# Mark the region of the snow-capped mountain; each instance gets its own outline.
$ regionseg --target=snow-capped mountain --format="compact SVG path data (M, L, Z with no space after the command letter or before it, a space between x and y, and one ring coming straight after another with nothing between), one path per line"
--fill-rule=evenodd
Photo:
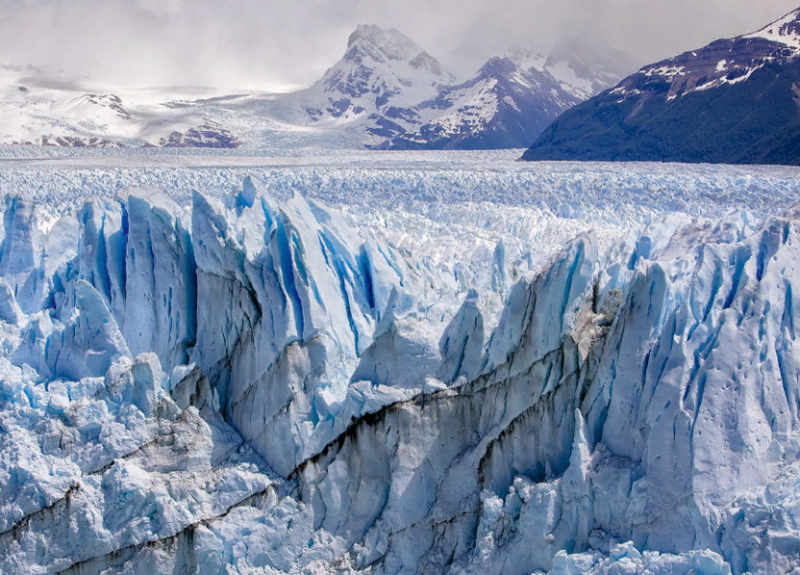
M118 92L114 89L67 77L55 71L5 65L1 67L2 87L0 91L0 144L35 144L71 147L146 146L175 147L211 147L230 148L239 146L238 137L206 111L182 106L176 101L180 96L143 90Z
M800 282L800 227L797 210L783 210L796 196L792 170L784 176L640 166L605 169L609 193L597 193L596 165L564 188L542 167L544 185L531 191L544 219L555 217L551 201L582 208L559 217L561 226L592 209L602 225L631 226L612 237L590 230L561 244L544 265L522 272L500 241L487 259L435 265L350 224L344 214L297 193L281 202L251 177L230 194L196 190L184 206L149 188L91 199L46 227L40 217L42 205L22 196L5 197L0 266L0 570L4 573L126 574L142 573L523 575L527 574L788 575L800 568L800 452L800 364L794 283ZM445 220L460 209L462 194L430 195L396 171L386 176L398 189L376 188L396 207L396 190L417 198L416 209ZM476 226L526 228L502 216L503 182L516 177L487 164L496 185L492 202L480 202ZM679 199L694 214L714 198L732 208L694 217L673 211ZM473 283L468 274L473 264L486 269L490 281ZM282 169L285 187L297 192L301 176ZM710 193L714 174L732 185L717 197ZM375 203L375 233L392 217ZM194 173L179 186L197 190ZM641 191L654 183L652 197L642 203ZM763 219L740 208L763 209Z
M300 100L313 121L337 120L344 122L367 118L374 120L377 115L402 117L406 110L419 102L434 96L442 86L452 83L456 78L443 69L440 63L405 35L393 28L385 30L373 25L360 25L350 36L345 54L316 84L307 90L292 94L291 98Z
M526 72L508 58L492 58L480 69L474 78L460 85L443 89L436 98L422 103L415 107L419 117L432 116L430 120L391 139L380 147L389 149L485 149L526 147L534 135L541 133L559 114L581 101L569 93L549 74L532 69Z
M367 134L366 147L377 149L466 149L526 147L563 111L619 80L624 74L614 75L619 70L630 71L628 58L624 54L587 48L578 42L558 46L545 58L521 49L512 50L511 58L491 58L467 81L454 86L454 76L444 71L441 64L416 44L396 30L383 30L375 26L360 26L350 38L345 56L310 90L287 97L300 102L315 122L347 124L353 129Z
M582 38L569 38L561 41L554 47L543 67L547 71L561 83L565 90L584 100L588 99L609 88L616 86L618 82L639 67L632 57L626 53L615 49L597 40L591 42Z
M797 144L800 139L800 114L797 107L796 84L800 68L800 10L796 10L757 32L714 42L704 47L642 68L615 87L568 112L548 129L525 155L527 159L639 160L741 163L800 163Z
M351 35L345 55L310 89L269 98L244 96L219 101L215 104L242 113L259 114L308 129L340 130L351 135L351 141L372 149L484 149L528 146L561 112L580 101L548 72L534 69L524 70L507 58L491 58L468 81L457 84L453 75L443 69L442 65L419 46L395 29L385 30L373 25L362 25Z
M513 46L508 53L508 58L525 70L547 72L560 83L562 89L581 101L588 99L613 86L639 67L628 54L611 47L598 40L590 41L584 38L570 38L559 41L553 48Z
M326 147L411 148L461 148L526 147L562 112L604 86L611 76L613 60L590 60L574 47L555 50L542 59L518 49L508 59L490 58L470 79L459 83L435 58L398 30L362 24L350 35L344 55L311 87L291 93L272 94L250 90L151 89L143 90L124 89L66 77L51 71L6 67L4 88L0 89L0 142L69 146L270 147L275 144L304 146L311 142Z

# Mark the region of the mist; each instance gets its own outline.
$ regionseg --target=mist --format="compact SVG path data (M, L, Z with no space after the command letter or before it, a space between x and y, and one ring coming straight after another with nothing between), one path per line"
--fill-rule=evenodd
M75 76L129 86L197 85L214 87L280 89L309 85L342 55L349 35L358 23L373 23L403 31L446 65L464 73L487 57L503 53L512 44L550 46L561 38L584 37L625 51L642 64L671 56L721 38L756 30L795 8L799 0L435 0L304 0L289 4L275 0L5 0L0 3L0 49L4 63L47 66Z

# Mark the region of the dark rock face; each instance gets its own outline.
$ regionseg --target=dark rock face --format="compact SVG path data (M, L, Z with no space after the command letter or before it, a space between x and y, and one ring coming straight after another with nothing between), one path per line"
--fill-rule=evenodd
M237 137L232 133L221 125L214 123L209 123L192 128L182 133L178 131L173 132L168 139L161 139L160 146L165 147L179 147L184 148L193 147L216 148L238 148L240 143Z
M57 136L51 139L44 135L38 143L44 146L79 147L88 147L99 148L112 147L117 146L109 140L96 137L89 137L65 136ZM32 145L34 143L26 140L19 142L14 142L14 144Z
M526 160L666 161L747 164L800 164L800 23L797 11L754 34L716 41L703 48L643 68L620 83L616 88L607 91L567 112L548 128L522 157Z
M120 97L114 94L86 94L85 97L90 104L106 107L115 111L120 118L130 120L132 115L125 109L122 101Z

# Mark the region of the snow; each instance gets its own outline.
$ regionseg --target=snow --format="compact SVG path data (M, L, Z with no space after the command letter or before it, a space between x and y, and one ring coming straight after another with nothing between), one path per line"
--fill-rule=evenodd
M613 87L628 74L634 71L636 66L628 55L605 46L588 43L583 38L572 38L549 48L539 46L525 47L515 44L507 53L507 57L525 71L533 70L547 74L559 83L563 91L581 101L589 99L604 90Z
M796 29L796 23L800 16L800 10L796 10L789 13L783 17L758 31L742 37L748 39L755 38L759 38L783 44L795 50L800 50L800 35Z
M663 66L656 68L647 68L643 70L645 75L649 77L654 76L662 76L670 78L677 76L683 75L685 72L685 66Z
M495 116L499 109L498 97L492 92L498 82L494 77L466 89L460 90L450 95L453 104L448 112L433 119L427 123L426 128L441 129L441 135L445 137L456 134L466 129L467 133L476 134L481 133ZM408 135L409 139L422 138L419 133L411 131Z
M595 94L595 83L590 79L582 78L577 75L574 69L570 66L568 62L562 61L554 65L547 68L547 71L561 83L570 87L570 92L581 95L583 99L587 99Z
M684 95L696 91L702 91L711 89L725 85L733 85L747 81L760 67L756 65L756 67L747 68L739 75L733 79L729 79L725 76L722 76L705 84L696 87L692 90L684 92Z
M520 45L514 45L508 50L507 57L524 70L534 69L540 71L544 71L551 49L543 46L529 47L527 48Z
M255 158L226 153L47 153L0 161L0 185L6 190L0 285L0 571L11 573L450 573L454 574L699 573L707 575L793 573L800 543L800 397L796 321L800 237L794 168L620 164L522 164L510 153L370 153L339 155L317 151ZM51 227L38 222L60 215Z
M340 129L350 127L372 125L375 114L382 114L385 109L404 109L408 111L423 102L436 96L441 88L454 82L455 78L419 46L395 29L384 30L373 25L362 25L351 35L345 55L310 88L278 97L278 101L295 110L290 115L297 125ZM392 117L393 122L406 123L406 117ZM246 111L251 104L238 108Z
M754 73L770 63L791 62L800 52L800 10L796 10L754 33L713 42L700 50L682 54L674 58L645 67L638 71L634 78L644 75L649 78L659 77L672 84L665 100L670 101L693 93L746 82ZM636 83L632 80L627 80L610 93L622 97L617 103L623 102L628 97L642 93L631 87ZM706 57L693 60L701 54ZM686 62L691 61L687 69Z

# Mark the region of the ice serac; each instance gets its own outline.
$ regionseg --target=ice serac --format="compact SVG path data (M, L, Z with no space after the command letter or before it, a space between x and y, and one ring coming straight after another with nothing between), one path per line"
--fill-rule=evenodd
M114 319L111 315L101 295L87 282L79 280L69 294L72 304L64 309L61 322L54 328L47 349L47 359L51 374L74 380L79 380L85 377L102 377L114 361L122 357L130 356L130 351Z
M79 276L92 285L106 300L115 318L121 323L125 321L125 296L126 290L128 214L124 202L118 200L112 201L90 200L84 204L80 214L82 232L79 248Z
M24 315L17 302L15 296L11 287L4 279L0 279L0 320L13 325L19 325L24 319Z
M196 326L196 291L195 264L188 217L179 206L163 194L153 190L141 189L128 192L126 206L128 231L126 245L127 249L125 271L125 309L121 323L123 333L132 353L156 352L167 371L187 361L189 348L194 345Z
M360 421L342 438L301 468L301 495L319 517L320 527L354 544L364 540L356 559L362 567L380 560L387 572L445 571L451 562L464 559L473 549L472 535L478 523L482 485L502 484L501 479L486 481L483 458L500 434L528 409L550 394L555 383L566 379L562 394L575 387L576 349L561 347L574 315L591 289L592 272L597 258L587 238L577 240L549 270L530 284L520 284L487 352L485 374L453 390L438 391L420 400L399 403ZM548 432L539 445L542 466L562 470L568 462L575 422L575 417L542 423ZM545 326L536 325L540 312L555 314ZM490 357L497 358L497 364L490 364Z
M247 438L280 474L289 475L299 463L340 434L348 423L344 416L351 381L361 356L370 348L376 323L387 311L392 286L413 285L414 279L397 253L377 240L360 241L334 212L298 196L280 207L265 193L253 194L250 181L242 192L221 202L194 195L193 228L197 270L198 301L218 301L217 306L199 311L197 341L191 357L204 372L216 390L227 419Z
M741 222L679 230L667 245L634 265L633 275L613 281L585 251L592 241L579 241L523 292L512 291L506 314L494 334L483 375L460 389L388 407L377 417L369 417L303 469L302 497L323 517L321 527L354 542L365 535L356 557L364 566L379 560L387 572L433 572L454 564L483 573L522 573L567 565L553 560L558 550L578 553L595 548L615 556L614 541L632 541L636 548L676 555L635 559L689 571L696 565L712 573L728 572L727 558L736 574L755 567L759 538L745 542L728 524L742 503L769 489L798 458L797 374L792 353L792 260L796 257L798 225L790 220L770 220L752 235ZM379 457L356 455L371 448L377 434L390 453ZM427 509L409 509L407 498L415 491ZM771 556L762 572L786 572ZM374 486L388 476L387 491ZM697 549L709 549L708 555L691 555Z
M37 225L34 203L22 197L7 197L4 215L5 236L3 241L2 258L0 258L0 273L10 287L22 310L28 313L39 310L41 304L41 295L46 281L40 266L44 247L40 231Z
M444 361L441 368L441 379L446 383L452 383L463 377L466 380L471 380L479 373L482 366L481 361L485 344L484 321L478 304L479 294L474 290L470 290L462 306L444 332L439 343L439 352Z

